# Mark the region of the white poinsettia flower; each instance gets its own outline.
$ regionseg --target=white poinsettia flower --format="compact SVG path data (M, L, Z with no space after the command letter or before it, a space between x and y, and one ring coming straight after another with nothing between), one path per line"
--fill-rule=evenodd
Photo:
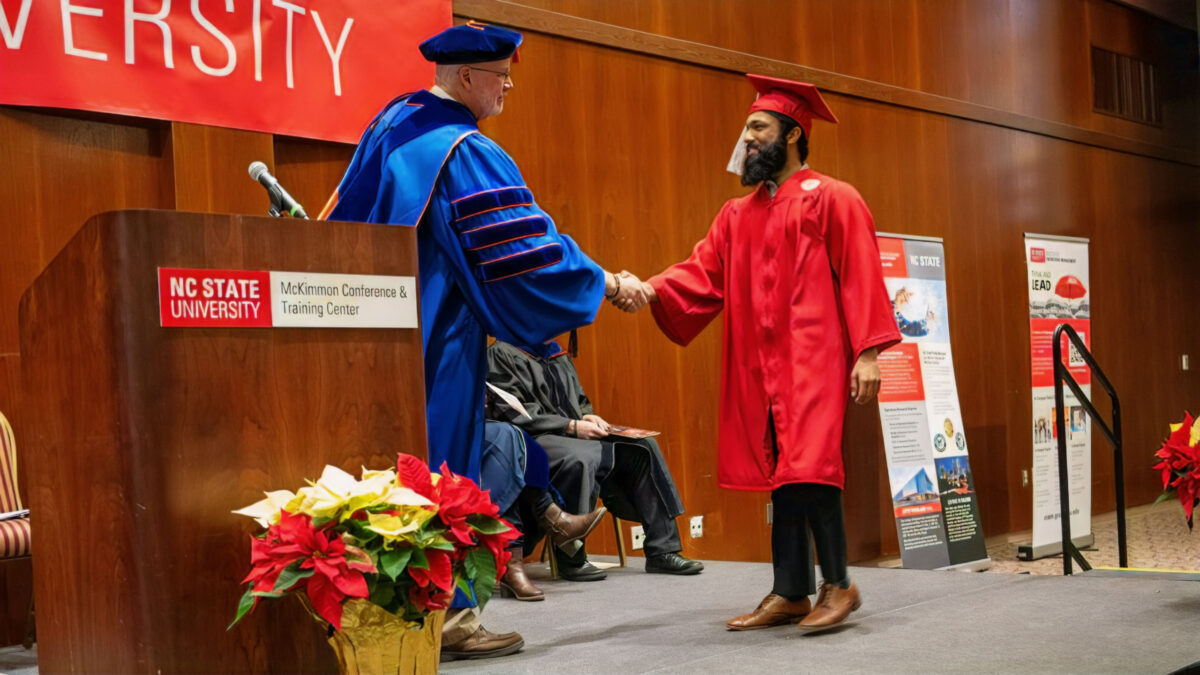
M433 504L432 501L409 488L397 486L392 486L382 497L381 502L386 504L398 506L428 506Z
M278 523L280 518L280 512L286 509L287 505L295 499L296 495L288 490L279 490L265 493L266 498L249 506L233 511L233 513L253 518L265 528Z

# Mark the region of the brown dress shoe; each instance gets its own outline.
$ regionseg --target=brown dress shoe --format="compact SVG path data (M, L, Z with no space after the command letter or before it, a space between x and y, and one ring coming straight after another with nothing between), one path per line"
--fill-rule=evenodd
M491 658L505 656L516 652L523 648L524 644L523 638L516 632L501 634L494 634L480 626L476 631L459 641L451 644L442 643L440 656L442 661L465 660Z
M824 582L819 590L816 608L798 625L802 630L809 631L823 630L838 625L847 618L849 614L861 606L861 598L855 585L851 584L849 588L843 589L836 585Z
M540 601L545 599L543 591L534 585L526 574L521 556L522 551L518 548L512 550L512 557L503 576L498 584L502 595L508 595L520 601Z
M551 537L554 545L560 546L585 538L599 523L606 511L606 507L601 507L590 513L582 515L568 514L554 503L539 516L538 521Z
M729 630L739 631L761 629L800 621L804 617L811 611L811 603L807 597L797 601L790 601L783 597L772 593L764 598L754 612L731 619L726 625Z

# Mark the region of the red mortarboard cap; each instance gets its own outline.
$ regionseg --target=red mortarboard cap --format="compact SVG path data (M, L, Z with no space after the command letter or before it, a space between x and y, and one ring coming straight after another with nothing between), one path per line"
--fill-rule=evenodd
M747 76L760 95L750 108L750 112L763 110L777 112L790 118L800 125L806 137L810 137L811 124L814 117L834 123L838 121L822 97L818 89L812 84L748 73Z

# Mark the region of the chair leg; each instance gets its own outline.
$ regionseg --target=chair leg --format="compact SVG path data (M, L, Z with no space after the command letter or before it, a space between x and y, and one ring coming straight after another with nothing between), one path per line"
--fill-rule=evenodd
M543 545L541 550L540 559L543 562L549 561L550 577L551 580L558 579L558 568L556 556L552 554L551 549L552 547L551 538L548 534L543 540Z
M613 521L620 567L626 567L626 549L622 534L622 520L614 515L613 517Z
M30 605L27 618L26 635L22 645L26 650L31 648L36 639L36 630L34 610L34 599L31 591Z

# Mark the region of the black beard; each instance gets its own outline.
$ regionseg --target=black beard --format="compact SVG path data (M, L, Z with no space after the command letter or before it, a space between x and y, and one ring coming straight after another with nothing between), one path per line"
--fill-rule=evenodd
M757 154L747 156L744 162L741 181L744 186L751 186L772 178L783 170L787 160L786 145L785 139L781 137L773 142L760 148Z

